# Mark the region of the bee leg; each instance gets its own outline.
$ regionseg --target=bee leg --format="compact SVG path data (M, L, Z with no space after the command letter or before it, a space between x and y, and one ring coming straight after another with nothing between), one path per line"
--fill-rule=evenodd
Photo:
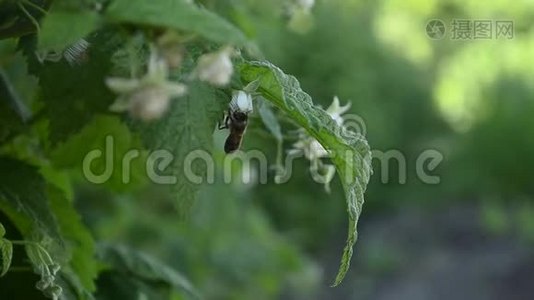
M225 115L223 115L223 120L220 120L218 125L218 129L220 130L229 128L229 116Z

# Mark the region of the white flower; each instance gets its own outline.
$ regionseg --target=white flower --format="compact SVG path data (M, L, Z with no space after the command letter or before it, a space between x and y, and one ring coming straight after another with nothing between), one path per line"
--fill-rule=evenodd
M293 0L287 7L287 14L289 18L287 25L290 30L296 33L301 34L305 34L309 32L312 28L314 23L314 19L312 13L312 9L315 3L315 0Z
M307 159L311 161L320 158L325 157L329 154L324 148L317 140L312 137L308 135L304 129L299 129L299 140L293 145L295 150L297 150L303 153ZM352 103L348 102L345 106L340 106L339 98L335 96L331 104L326 111L335 122L340 126L342 126L344 120L342 115L350 109Z
M299 8L306 11L310 11L313 7L315 3L315 0L296 0L296 4L298 7Z
M303 130L299 130L299 140L293 144L294 149L290 150L290 153L302 153L307 160L313 161L328 156L328 152L324 148L317 140L310 136Z
M180 83L176 83L168 80L168 66L165 60L159 57L156 53L155 49L152 49L148 67L148 72L142 79L112 78L106 79L106 83L109 88L120 95L116 101L109 109L117 112L129 111L132 116L141 120L148 121L160 118L168 109L171 98L181 96L186 93L186 86Z
M325 185L325 189L328 193L330 191L329 184L333 178L335 173L335 167L331 165L322 163L321 158L328 157L329 153L316 139L311 136L303 129L299 129L298 133L299 137L297 142L293 144L293 149L288 153L293 154L303 154L311 163L310 170L315 181ZM344 106L340 106L338 97L336 96L331 104L326 111L331 118L340 126L342 126L344 120L342 115L350 109L351 104L350 102Z
M106 82L110 88L121 86L126 88L129 84L133 86L131 92L126 93L117 99L117 101L109 108L113 111L121 112L124 111L129 111L132 117L140 119L144 121L150 121L160 118L167 110L169 106L171 98L177 96L182 96L186 91L186 87L181 84L168 83L164 84L144 83L140 81L117 78L109 78Z
M344 106L340 106L339 99L337 96L334 96L333 102L331 104L327 109L326 111L339 126L343 125L343 118L340 116L349 110L351 106L351 102L349 102Z
M311 163L310 170L313 179L318 183L323 183L326 192L330 194L330 183L333 179L335 175L335 166L327 164L323 164L321 160L317 160Z
M216 86L224 86L229 83L233 72L233 66L231 58L233 51L232 47L226 47L216 52L202 55L198 60L197 66L193 74L196 77L203 81L208 82Z

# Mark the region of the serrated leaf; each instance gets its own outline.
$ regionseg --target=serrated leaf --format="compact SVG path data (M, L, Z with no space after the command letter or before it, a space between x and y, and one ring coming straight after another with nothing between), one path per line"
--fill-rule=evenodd
M174 160L172 167L172 175L176 176L177 182L173 187L177 195L181 213L185 214L194 201L200 185L190 181L184 172L184 162L187 155L196 150L207 152L211 151L213 142L212 137L215 125L222 115L224 104L223 96L217 94L216 90L206 84L198 82L193 82L188 87L188 95L173 100L173 104L167 116L153 124L141 124L141 134L147 148L157 150L165 149L172 153ZM191 166L194 173L199 176L204 176L206 172L206 165L196 159Z
M126 124L122 123L118 117L114 116L98 115L77 133L73 135L66 141L60 144L50 152L50 158L54 166L59 169L68 169L73 170L88 182L94 184L87 175L83 169L84 160L87 154L95 150L102 151L103 156L91 161L90 170L85 170L96 175L103 174L107 168L110 170L109 177L103 184L115 191L123 192L128 189L136 189L141 187L146 181L144 169L146 164L145 154L143 151L139 137L133 135ZM127 174L123 173L125 167L123 159L131 150L138 151L139 156L132 160L129 166L129 171ZM112 147L110 152L106 151L108 142Z
M243 45L246 41L244 34L234 25L210 11L197 6L193 1L179 0L161 0L157 1L135 0L115 0L109 6L106 12L106 16L110 21L168 28L195 33L211 41L221 43L228 43L236 45Z
M345 193L349 218L348 235L346 245L344 249L339 270L333 285L336 286L341 283L349 268L354 246L357 239L357 222L361 213L364 200L364 193L371 174L371 152L367 142L363 136L345 130L336 124L328 114L321 108L314 105L309 95L302 91L298 82L293 76L287 75L277 67L267 62L244 62L238 67L241 78L245 84L259 79L261 83L257 91L264 97L286 113L297 123L308 131L308 133L320 142L324 148L330 151L332 160L336 166L337 171L340 176Z
M47 193L51 207L58 222L62 236L65 240L65 246L67 251L71 256L68 262L68 266L62 271L70 282L76 289L79 296L93 292L96 288L94 282L98 274L97 262L94 256L95 250L94 241L90 233L81 220L79 215L73 206L72 199L67 199L64 191L50 184Z
M43 269L53 263L62 265L60 274L61 280L68 282L63 288L75 288L80 299L85 299L89 292L94 290L93 280L97 273L94 257L94 246L89 233L82 224L71 203L65 196L73 193L67 193L47 182L39 173L36 168L20 161L0 156L0 208L16 226L26 242L25 246L28 257L36 273L42 275ZM46 249L51 258L43 254ZM57 177L53 180L60 182Z
M148 282L161 282L167 284L175 289L183 291L196 298L200 298L198 293L189 280L177 271L156 260L156 259L144 253L122 246L111 245L104 244L98 246L98 257L111 269L129 277L133 277Z
M0 277L4 276L7 272L9 269L11 265L13 253L13 247L12 242L6 239L0 239L0 257L2 264L1 263L0 273Z
M48 63L37 71L40 87L40 99L46 104L44 112L50 121L49 128L49 138L52 145L65 140L71 135L75 133L91 120L95 114L106 112L116 97L106 86L104 80L109 74L112 65L110 61L112 53L117 49L118 40L113 33L100 33L97 38L90 40L91 46L88 51L87 62L73 67L64 61L57 63Z
M100 17L94 12L88 11L60 10L53 7L44 19L41 30L39 34L38 47L41 50L47 50L60 51L80 40L96 29Z
M62 239L59 231L58 226L52 213L46 195L46 182L38 172L37 168L20 161L5 157L0 157L0 207L4 208L8 207L12 211L26 218L20 218L20 223L32 222L33 226L16 224L23 234L30 234L32 227L37 228L45 233L60 243ZM22 226L27 228L23 230Z

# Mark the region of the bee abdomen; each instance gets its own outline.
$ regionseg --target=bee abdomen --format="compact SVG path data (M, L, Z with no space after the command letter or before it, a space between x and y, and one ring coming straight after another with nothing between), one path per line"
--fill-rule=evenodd
M224 147L224 149L227 154L230 153L231 153L239 149L241 144L242 138L242 134L239 134L231 133L226 140Z

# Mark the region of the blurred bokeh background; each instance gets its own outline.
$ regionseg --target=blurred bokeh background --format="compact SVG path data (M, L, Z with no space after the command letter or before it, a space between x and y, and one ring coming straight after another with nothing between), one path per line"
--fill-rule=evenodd
M386 0L374 1L317 1L312 11L312 20L304 20L304 30L276 17L282 8L278 1L214 1L217 9L226 10L229 17L257 40L265 56L287 72L296 76L315 102L327 107L334 95L353 104L351 111L364 119L371 149L385 152L398 149L407 161L407 183L400 182L396 160L390 160L388 180L383 182L380 161L374 161L374 174L368 189L351 271L339 288L328 288L336 271L346 232L346 213L340 184L335 182L331 196L312 180L303 161L290 182L284 185L216 186L204 193L192 218L198 229L184 229L187 234L196 237L195 246L185 247L177 240L173 256L187 260L188 274L205 283L204 289L213 295L231 295L238 298L254 297L292 299L529 299L534 298L534 184L534 74L532 67L534 60L534 3L527 1ZM493 24L492 39L454 40L452 22L456 20L490 20ZM416 177L416 161L423 150L438 150L445 158L431 174L440 176L440 184L427 185ZM427 22L433 19L444 21L445 33L442 39L431 39L427 33ZM275 154L273 142L248 135L244 147L257 147ZM496 37L496 21L513 21L513 38ZM183 256L183 247L193 252ZM136 230L132 240L140 241ZM217 197L229 193L237 197Z
M339 288L328 287L336 273L346 233L346 211L340 184L336 180L331 195L312 180L305 161L297 161L297 170L289 183L281 185L215 185L203 190L187 224L177 220L165 197L152 190L134 200L87 191L78 200L97 235L114 241L121 240L165 257L190 278L208 298L247 299L530 299L534 296L534 184L534 71L534 4L529 1L384 0L378 1L317 1L312 16L291 28L290 21L278 17L283 8L279 1L215 1L206 4L222 11L257 41L264 55L287 72L296 76L315 102L327 107L335 94L344 102L352 102L351 112L364 119L371 149L385 152L398 149L407 160L406 183L400 182L397 161L390 160L388 180L384 183L380 161L374 161L374 170L359 225L359 236L350 273ZM453 19L493 21L493 38L486 40L474 39L454 40L452 34ZM416 176L416 159L426 149L438 150L445 158L431 173L440 177L440 184L427 185ZM272 140L248 134L244 148L259 148L274 155L276 148ZM431 19L441 19L445 25L445 36L438 40L428 37L426 25ZM513 20L513 39L496 38L496 20ZM100 200L84 201L83 197Z
M359 225L359 236L350 272L340 287L330 289L345 241L347 221L344 197L339 180L334 180L330 194L312 180L306 160L298 160L292 179L283 185L269 184L214 184L203 189L186 223L177 217L172 205L174 199L157 187L147 187L136 193L123 195L80 182L76 192L76 203L86 222L99 239L128 244L161 258L188 277L208 299L503 299L533 299L534 292L534 103L534 1L422 0L317 0L310 14L296 18L284 15L283 1L222 0L203 1L207 7L222 12L257 42L263 56L297 78L316 103L326 108L336 94L343 103L352 102L351 112L365 120L367 138L373 150L383 153L397 149L406 159L406 182L400 179L398 161L390 159L386 175L380 160L373 161L374 170ZM490 39L453 40L452 23L456 20L491 20L494 32ZM429 148L442 154L444 160L430 173L440 178L439 184L426 184L417 177L416 162L421 153ZM277 150L274 141L268 135L254 134L262 126L257 118L245 140L244 149L260 149L274 158ZM427 33L427 22L433 19L444 21L445 35L440 39L432 39ZM500 20L513 21L513 38L496 37L496 22ZM219 146L222 138L215 136ZM291 140L284 147L291 148Z

